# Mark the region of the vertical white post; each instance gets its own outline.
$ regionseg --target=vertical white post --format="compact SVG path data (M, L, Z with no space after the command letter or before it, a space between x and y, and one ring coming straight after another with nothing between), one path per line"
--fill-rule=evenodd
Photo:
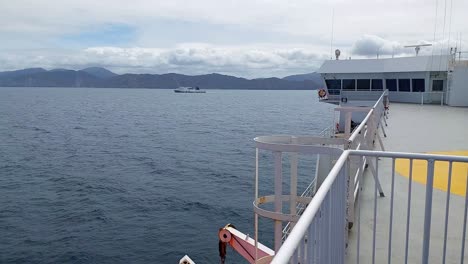
M430 234L431 228L432 203L433 186L434 178L434 166L435 160L428 160L427 173L426 195L425 200L425 213L424 224L423 245L422 264L427 264L429 259Z
M367 128L364 129L367 130L367 138L363 138L362 142L363 141L365 143L364 150L372 149L374 137L375 135L375 129L373 129L377 126L377 122L379 122L375 120L377 115L375 114L375 110L373 109L369 110L372 111L372 115L367 124ZM362 133L364 137L364 133L362 131Z
M351 133L351 124L352 116L352 112L349 112L349 111L345 113L345 138L349 138Z
M421 92L421 105L425 104L424 103L424 94L425 93Z
M298 162L298 153L291 153L290 156L290 172L291 176L290 183L290 214L294 216L297 212L296 213L297 199L297 184ZM292 144L297 144L298 142L297 138L293 136L292 140ZM291 231L294 226L294 222L291 222Z
M258 194L259 176L259 150L260 149L256 148L256 155L255 172L255 192L254 190L255 196L255 200L259 199L258 198Z
M349 157L347 161L345 164L345 173L347 189L347 194L346 201L347 207L346 211L347 215L346 217L348 222L348 226L346 226L350 229L353 226L354 222L354 209L355 205L354 194L355 187L354 176L356 175L351 175L350 171L350 161L349 163L350 158Z
M332 135L332 137L335 137L336 134L339 133L339 132L336 127L336 111L333 111L333 117L332 126L332 130L334 131ZM339 119L338 122L339 124Z
M256 153L255 172L255 195L254 200L255 202L258 198L258 187L259 167L259 150L260 149L256 148ZM254 223L255 227L254 226L255 238L255 263L257 263L258 255L258 215L259 214L255 213Z
M275 201L274 199L275 212L282 213L282 181L283 183L282 174L282 153L278 151L274 152L275 166ZM282 240L282 220L275 220L274 226L275 234L275 252L277 252L281 246Z

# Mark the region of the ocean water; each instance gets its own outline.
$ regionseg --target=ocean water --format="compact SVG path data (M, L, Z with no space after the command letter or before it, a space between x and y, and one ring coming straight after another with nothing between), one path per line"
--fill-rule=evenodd
M197 263L219 263L217 233L219 228L230 222L242 231L253 235L253 216L252 205L254 186L255 136L277 134L317 134L331 123L332 107L318 102L315 91L272 91L210 90L205 94L176 94L169 90L135 89L0 88L0 263L177 263L186 253ZM261 237L263 243L272 245L271 226L267 223L263 227L267 229ZM229 249L226 263L246 263L234 252ZM273 182L266 177L260 182L264 191L272 190Z

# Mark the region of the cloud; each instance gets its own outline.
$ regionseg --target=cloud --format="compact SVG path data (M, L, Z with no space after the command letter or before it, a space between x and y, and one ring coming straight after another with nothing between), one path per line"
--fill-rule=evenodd
M454 0L449 2L437 1L439 16L435 16L435 3L431 0L333 0L329 1L309 0L286 1L272 0L238 0L234 1L202 0L193 1L179 0L164 1L134 0L130 6L125 0L82 0L78 1L46 0L38 1L17 0L13 1L1 1L0 32L0 70L39 66L50 68L60 67L79 68L91 65L108 67L119 72L147 72L151 73L176 72L191 74L217 72L242 76L274 76L313 71L326 59L334 56L329 52L340 48L343 57L373 57L378 53L383 56L415 54L403 45L435 41L434 48L422 48L421 54L436 54L446 50L449 27L451 25L452 40L458 31L468 37L464 11L468 9L468 1ZM446 3L454 3L446 10L453 10L451 18L443 29L443 11ZM331 48L332 9L334 12L334 40Z
M403 46L399 42L387 40L377 36L373 35L364 35L356 41L352 47L352 53L356 55L369 56L374 56L377 54L382 55L386 55L399 54L403 53Z
M441 35L443 20L442 12L435 18L435 2L427 0L395 0L391 1L359 0L334 0L330 1L308 0L286 1L262 0L239 0L235 1L201 0L196 1L174 0L168 1L136 0L130 5L125 0L87 0L73 1L51 0L36 1L17 0L13 1L2 1L0 8L2 12L0 19L0 34L23 32L25 41L29 37L46 38L68 34L78 34L82 31L104 24L124 24L138 29L140 35L135 44L146 47L155 45L168 32L153 32L148 29L162 20L186 23L188 28L193 24L218 25L246 29L256 32L267 32L287 35L287 38L278 37L277 41L288 41L297 42L298 38L306 42L313 41L327 46L331 36L332 10L335 10L334 29L335 40L350 43L354 42L357 36L364 34L388 36L401 42L413 42L420 39L432 39L435 21L437 25L437 39L447 38ZM463 32L468 35L464 11L468 9L468 1L454 0L452 8L446 10L452 10L451 28L452 32ZM238 35L239 42L263 42L261 34L254 35ZM204 42L212 43L216 41L216 34L212 34ZM438 1L438 11L444 10L444 1ZM189 42L194 40L186 39L178 42ZM166 31L171 32L170 23ZM447 24L445 32L449 31Z
M99 46L76 50L45 49L24 51L20 53L0 52L0 70L11 70L30 67L59 68L80 69L92 66L102 66L119 73L149 73L158 74L174 72L192 75L212 73L214 72L250 78L275 76L280 77L293 74L312 72L319 68L323 61L330 58L329 47L296 45L292 46L282 45L277 46L265 44L226 46L203 43L185 43L168 48L158 48ZM419 41L415 43L402 43L372 35L363 35L353 44L350 52L342 52L343 59L351 55L355 58L375 58L378 51L380 57L403 56L414 56L414 48L404 48L405 44L427 43L427 41ZM419 55L426 55L446 53L449 45L446 39L435 43L432 47L423 47ZM452 39L451 46L455 44Z
M412 46L422 44L429 44L432 46L421 47L418 55L431 55L448 54L450 47L454 47L458 44L455 39L450 39L452 40L445 39L434 41L421 40L405 43L399 43L401 42L386 39L373 35L363 35L353 45L351 49L351 54L363 57L376 57L377 53L380 56L413 56L415 53L414 47L404 47L407 46Z
M251 47L246 46L242 47L227 47L195 44L190 46L186 44L172 49L125 48L107 47L101 47L89 48L84 51L86 57L93 58L94 63L116 68L122 71L163 73L168 72L178 72L190 74L202 74L212 72L230 74L247 77L267 77L285 75L298 72L310 72L316 70L320 65L325 56L313 52L305 48L284 49ZM132 67L126 67L127 64Z
M204 74L214 72L246 77L261 77L284 76L296 73L311 72L317 69L325 58L323 54L313 52L311 48L281 48L250 46L216 46L199 43L188 43L172 48L148 48L134 47L130 48L112 47L90 47L71 54L68 50L60 53L56 51L33 51L29 53L11 55L0 52L0 61L5 70L29 67L62 68L80 69L91 66L101 66L120 73L130 72L135 73L166 73L173 72L189 74Z

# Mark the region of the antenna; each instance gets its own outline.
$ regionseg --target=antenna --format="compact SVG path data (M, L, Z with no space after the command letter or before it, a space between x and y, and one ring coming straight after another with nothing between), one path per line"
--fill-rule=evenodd
M432 44L420 44L416 45L408 45L403 47L407 48L414 47L415 49L416 55L417 57L419 52L421 48L421 47L426 46L432 46Z
M330 59L332 59L332 49L333 45L334 29L334 9L332 9L332 21L331 36L330 51Z

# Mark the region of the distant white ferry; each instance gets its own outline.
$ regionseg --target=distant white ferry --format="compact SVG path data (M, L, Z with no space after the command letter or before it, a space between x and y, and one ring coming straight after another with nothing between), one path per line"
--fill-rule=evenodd
M180 87L176 89L174 89L175 94L176 93L206 93L206 91L204 90L202 90L198 87Z

